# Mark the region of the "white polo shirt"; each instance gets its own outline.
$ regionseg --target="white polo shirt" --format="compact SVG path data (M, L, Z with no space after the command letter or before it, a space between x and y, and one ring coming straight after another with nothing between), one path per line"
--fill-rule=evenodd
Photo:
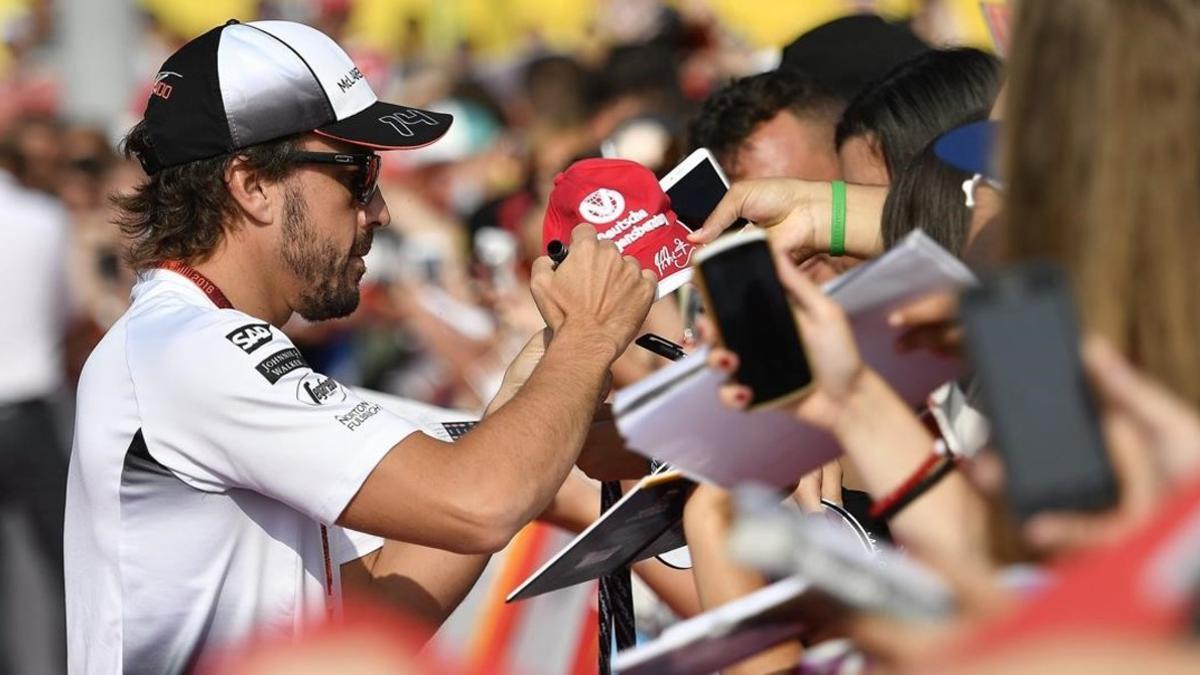
M219 309L197 285L173 272L158 269L146 275L133 289L132 305L92 352L81 375L66 508L65 549L69 666L72 673L174 673L186 670L203 649L239 638L260 627L281 627L298 631L309 620L340 610L339 565L378 548L380 539L330 526L326 548L321 524L333 524L383 455L417 428L309 368L288 338L265 322L233 309Z

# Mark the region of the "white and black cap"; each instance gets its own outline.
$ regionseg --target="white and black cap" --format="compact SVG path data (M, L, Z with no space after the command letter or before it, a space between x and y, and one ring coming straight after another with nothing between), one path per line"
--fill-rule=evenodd
M377 151L420 147L438 140L449 128L453 118L449 115L381 102L345 51L321 31L299 23L285 21L229 22L188 42L166 60L156 76L145 114L152 155L139 158L147 173L201 159L213 157L297 133L312 132Z

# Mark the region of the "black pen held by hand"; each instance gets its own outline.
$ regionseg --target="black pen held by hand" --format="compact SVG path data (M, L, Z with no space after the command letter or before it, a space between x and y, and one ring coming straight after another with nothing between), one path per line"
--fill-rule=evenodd
M566 259L568 252L567 246L562 242L558 240L551 240L547 245L547 254L552 262L552 269L556 268Z
M683 347L665 338L653 333L646 333L636 339L635 344L647 350L672 361L677 361L688 355Z

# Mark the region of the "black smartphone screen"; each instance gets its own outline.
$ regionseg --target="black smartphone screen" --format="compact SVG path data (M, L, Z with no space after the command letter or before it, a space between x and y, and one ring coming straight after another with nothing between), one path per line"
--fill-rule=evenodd
M688 229L692 231L698 230L716 207L728 189L711 161L702 161L666 191L678 220ZM738 230L746 224L745 219L738 219L728 230Z
M1000 273L964 295L961 312L968 341L969 356L979 378L996 445L1006 469L1006 487L1011 508L1021 520L1043 510L1096 510L1114 505L1117 497L1115 482L1101 434L1096 410L1085 381L1078 353L1079 338L1067 282L1057 267L1043 263L1020 266Z
M812 376L793 314L777 275L770 249L764 237L749 238L709 257L702 257L699 268L708 305L724 346L739 356L739 366L735 379L753 390L752 406L774 402L807 387L811 382Z

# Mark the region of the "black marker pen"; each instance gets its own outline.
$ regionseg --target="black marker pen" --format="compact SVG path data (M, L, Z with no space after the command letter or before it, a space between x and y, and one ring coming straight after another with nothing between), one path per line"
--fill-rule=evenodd
M558 240L551 240L547 246L547 254L550 258L552 262L552 268L556 268L566 259L568 252L567 246Z
M685 357L687 354L681 346L654 333L646 333L635 340L635 344L658 355L673 361L677 361Z

